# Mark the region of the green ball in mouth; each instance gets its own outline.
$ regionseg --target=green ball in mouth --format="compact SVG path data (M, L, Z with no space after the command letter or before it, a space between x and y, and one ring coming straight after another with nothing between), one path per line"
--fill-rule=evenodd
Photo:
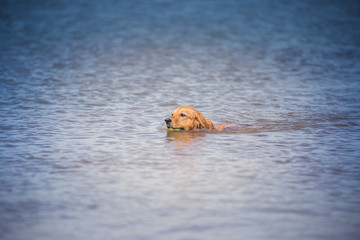
M181 128L168 128L169 131L181 131Z

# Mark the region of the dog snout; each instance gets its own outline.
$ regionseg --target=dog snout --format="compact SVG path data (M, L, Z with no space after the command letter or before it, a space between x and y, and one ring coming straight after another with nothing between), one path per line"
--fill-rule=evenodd
M167 123L165 124L170 124L171 123L171 119L170 118L166 118L164 121Z

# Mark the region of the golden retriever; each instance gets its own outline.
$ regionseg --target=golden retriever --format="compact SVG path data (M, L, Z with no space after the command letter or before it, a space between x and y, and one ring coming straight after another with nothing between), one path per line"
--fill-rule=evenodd
M201 113L197 111L193 108L189 106L182 106L175 109L170 118L166 118L165 120L167 128L172 129L179 129L188 131L197 130L211 129L218 130L223 130L225 127L230 126L238 125L237 123L223 124L219 124L214 126L212 122L204 117Z

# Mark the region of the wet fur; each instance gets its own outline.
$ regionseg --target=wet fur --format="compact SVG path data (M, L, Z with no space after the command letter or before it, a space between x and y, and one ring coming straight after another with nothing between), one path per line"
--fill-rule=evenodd
M168 122L167 123L167 127L170 128L178 129L179 128L187 131L208 129L223 130L223 128L227 125L225 124L221 124L214 126L212 122L204 117L203 114L197 111L193 108L189 106L182 106L177 108L176 108L172 115L169 119L172 121Z

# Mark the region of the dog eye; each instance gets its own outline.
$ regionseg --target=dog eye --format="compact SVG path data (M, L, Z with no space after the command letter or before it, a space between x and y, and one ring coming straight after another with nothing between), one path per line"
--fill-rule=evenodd
M185 117L187 116L183 113L181 113L180 115L181 117Z

